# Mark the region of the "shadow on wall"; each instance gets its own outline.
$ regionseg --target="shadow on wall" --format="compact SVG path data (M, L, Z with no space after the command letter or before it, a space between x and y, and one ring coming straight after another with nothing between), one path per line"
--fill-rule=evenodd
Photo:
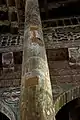
M0 112L0 120L10 120L7 116Z
M56 115L56 120L80 120L80 98L76 98L76 99L71 101L62 107Z

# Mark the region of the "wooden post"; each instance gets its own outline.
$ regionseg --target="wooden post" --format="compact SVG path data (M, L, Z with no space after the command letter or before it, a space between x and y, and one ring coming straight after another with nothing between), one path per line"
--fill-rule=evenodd
M25 22L24 39L23 55L23 59L22 74L21 87L20 110L21 120L53 120L54 113L53 106L53 101L51 85L50 81L49 72L46 55L44 42L43 39L42 27L41 22L40 15L39 11L38 0L26 0L25 13Z

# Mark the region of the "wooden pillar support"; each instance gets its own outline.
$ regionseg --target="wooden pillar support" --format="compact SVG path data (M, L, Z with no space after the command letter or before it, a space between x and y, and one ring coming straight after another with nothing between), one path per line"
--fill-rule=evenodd
M40 15L39 11L38 0L26 0L25 13L25 22L24 39L23 56L22 76L21 85L21 92L20 109L20 115L21 120L53 120L54 112L53 105L53 101L51 85L50 81L49 72L46 55L44 42L43 40L43 36L41 22Z

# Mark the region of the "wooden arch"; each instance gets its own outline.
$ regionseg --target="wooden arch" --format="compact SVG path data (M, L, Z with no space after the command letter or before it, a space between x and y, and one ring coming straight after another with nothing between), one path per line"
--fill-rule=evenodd
M67 103L75 99L80 97L80 86L77 86L61 94L56 100L54 104L54 108L55 114L56 115L61 108Z

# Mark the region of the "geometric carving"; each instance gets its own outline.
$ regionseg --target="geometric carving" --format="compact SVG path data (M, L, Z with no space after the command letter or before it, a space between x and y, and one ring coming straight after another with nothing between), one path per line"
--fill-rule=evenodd
M9 53L2 53L2 59L3 69L4 71L9 70L14 70L13 55L13 53L11 52L7 52Z
M13 88L3 91L1 96L5 102L6 102L10 104L14 103L12 104L17 103L19 103L20 89L18 88Z
M74 48L68 48L69 54L69 64L72 65L80 65L80 48L78 47Z
M47 40L48 38L48 41L59 42L64 41L62 42L67 42L68 40L68 42L72 41L72 42L80 40L80 26L69 26L71 27L67 27L63 28L65 27L59 28L55 28L51 29L53 28L45 30L44 31L44 36ZM47 20L47 22L48 22L48 21Z
M0 35L0 47L14 46L18 45L19 46L20 44L20 47L23 43L23 38L24 40L23 36L17 35L10 35L4 34L6 35L1 34L3 35Z

